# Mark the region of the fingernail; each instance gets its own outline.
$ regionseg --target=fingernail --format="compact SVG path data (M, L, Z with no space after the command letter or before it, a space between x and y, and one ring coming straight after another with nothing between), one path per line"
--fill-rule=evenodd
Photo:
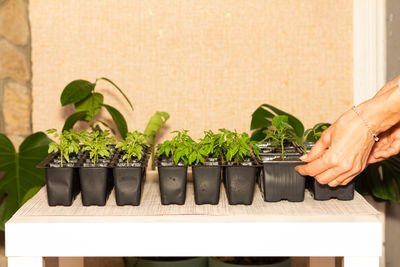
M303 161L303 159L304 161L307 157L306 153L305 155L302 155L299 159Z

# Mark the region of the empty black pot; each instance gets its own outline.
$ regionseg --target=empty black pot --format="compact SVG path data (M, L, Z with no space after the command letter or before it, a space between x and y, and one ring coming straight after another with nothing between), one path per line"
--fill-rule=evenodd
M304 201L305 186L305 182L306 178L298 173L294 168L298 165L306 163L299 161L267 161L263 163L263 168L261 180L264 201L271 202L276 202L282 200L286 200L294 202L299 202Z
M186 195L187 173L187 166L158 166L159 182L161 199L161 203L164 205L175 204L182 205L185 203Z
M325 184L320 184L318 181L314 180L312 189L315 201L316 200L328 200L332 198L336 198L340 200L351 200L354 198L354 194L355 184L354 180L345 186L330 187L329 185Z
M52 168L46 168L46 179L48 202L49 206L55 206L59 205L64 206L71 206L75 198L80 191L79 176L78 169L70 167L56 167Z
M257 171L257 167L245 166L226 166L224 172L224 183L229 204L234 205L238 204L251 205L254 197L254 190Z
M145 170L143 167L115 167L113 170L114 181L116 202L118 206L127 205L132 205L136 206L140 205L142 190L144 182Z
M81 188L82 204L85 206L96 205L100 206L104 206L113 187L113 181L111 169L102 167L82 167L79 169Z
M193 183L194 187L195 203L198 205L206 204L210 204L215 205L219 203L220 192L221 174L221 166L192 166Z

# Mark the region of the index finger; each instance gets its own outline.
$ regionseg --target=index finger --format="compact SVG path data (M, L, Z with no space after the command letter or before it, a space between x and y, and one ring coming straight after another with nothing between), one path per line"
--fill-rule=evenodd
M323 157L321 157L305 165L300 165L295 168L297 172L304 176L315 176L325 171L331 167L332 167L332 164L328 164L324 161Z

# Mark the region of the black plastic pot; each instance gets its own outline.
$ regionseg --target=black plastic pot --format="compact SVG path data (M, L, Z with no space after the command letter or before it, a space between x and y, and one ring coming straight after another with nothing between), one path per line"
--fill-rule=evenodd
M254 193L255 183L257 172L257 168L253 166L228 166L224 168L224 183L229 204L234 205L238 204L251 205L254 197Z
M115 192L116 202L118 206L127 205L131 205L136 206L140 205L141 198L145 177L145 168L141 167L115 167L113 170L114 181L115 187Z
M64 158L63 163L61 168L61 158L59 153L52 153L37 166L39 168L45 168L46 182L46 186L48 202L49 206L71 206L74 200L80 191L79 175L77 165L82 153L69 155L70 162L66 162Z
M82 167L79 169L81 188L82 204L85 206L95 205L100 206L104 206L113 187L113 180L112 173L111 169L104 167Z
M299 202L304 201L305 185L306 178L298 173L293 169L298 165L305 164L304 162L298 161L277 161L267 161L263 162L263 170L261 174L261 189L263 193L264 201L269 202L276 202L282 200L287 200L293 202Z
M187 174L187 166L159 166L158 168L161 203L164 205L174 204L183 205L185 202L186 196Z
M354 194L355 184L354 180L345 186L330 187L329 185L325 184L321 184L317 181L313 179L313 183L312 190L314 197L315 200L328 200L334 198L336 198L340 200L351 200L354 198Z
M46 185L48 201L49 206L71 206L73 202L80 190L79 178L78 169L70 167L62 167L56 168L46 168L45 172L46 174Z
M219 203L220 192L221 176L221 166L192 166L193 183L194 187L195 203L198 205L206 204L210 204L215 205Z

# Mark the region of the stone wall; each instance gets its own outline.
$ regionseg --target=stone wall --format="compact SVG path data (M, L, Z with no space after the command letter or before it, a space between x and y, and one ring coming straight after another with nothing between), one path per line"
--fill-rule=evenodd
M31 81L31 53L30 30L28 15L28 0L0 0L0 99L0 132L6 134L13 142L17 146L21 143L24 138L32 132L31 118L32 108Z

